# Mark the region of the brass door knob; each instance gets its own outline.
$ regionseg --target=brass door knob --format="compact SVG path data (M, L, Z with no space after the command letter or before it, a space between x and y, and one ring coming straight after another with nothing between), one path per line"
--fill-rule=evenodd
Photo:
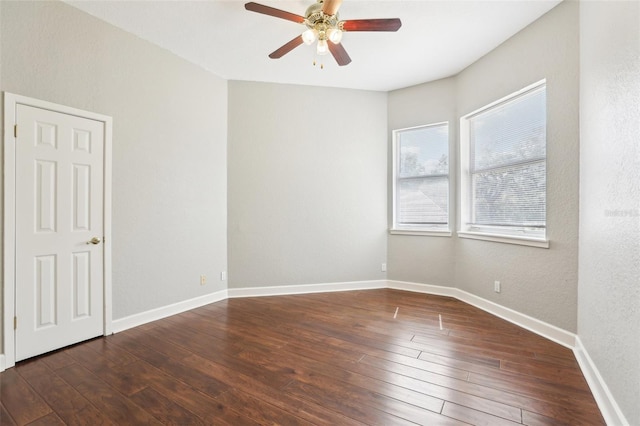
M100 243L101 241L101 239L97 237L93 237L90 241L87 242L87 244L92 244L96 245Z

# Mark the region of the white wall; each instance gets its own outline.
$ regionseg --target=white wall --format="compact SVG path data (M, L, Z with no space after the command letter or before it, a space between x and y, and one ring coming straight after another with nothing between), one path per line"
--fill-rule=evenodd
M229 83L228 214L229 288L328 283L384 279L387 275L381 271L381 265L386 259L387 94L378 92L232 81Z
M429 123L438 120L453 120L457 129L459 117L542 79L547 78L547 147L547 231L551 244L549 249L545 249L458 238L393 236L389 236L389 279L453 286L572 332L576 332L577 304L579 137L578 111L579 33L577 2L564 2L454 77L393 92L389 96L389 120L391 128ZM454 182L456 189L451 208L458 212L460 185ZM502 293L493 293L494 280L501 280ZM451 159L452 164L459 164L457 151ZM454 222L459 230L460 214ZM452 145L458 146L457 135Z
M640 152L640 3L636 1L622 2L603 2L582 2L580 14L581 62L580 110L581 114L580 249L578 316L578 332L582 342L630 425L640 425Z
M227 288L218 278L221 271L226 269L226 156L227 82L157 47L60 2L2 2L1 38L2 90L113 116L113 318L117 319ZM209 275L209 285L200 286L200 274Z

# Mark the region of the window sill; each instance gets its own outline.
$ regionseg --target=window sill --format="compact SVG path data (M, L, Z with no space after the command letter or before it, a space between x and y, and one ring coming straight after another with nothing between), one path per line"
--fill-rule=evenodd
M550 245L549 240L546 239L529 237L493 234L484 233L468 231L459 231L457 234L459 238L464 238L489 241L503 243L521 245L548 249Z
M449 230L439 230L433 229L429 230L407 229L390 229L388 234L395 235L401 235L424 236L447 237L452 237L452 232Z

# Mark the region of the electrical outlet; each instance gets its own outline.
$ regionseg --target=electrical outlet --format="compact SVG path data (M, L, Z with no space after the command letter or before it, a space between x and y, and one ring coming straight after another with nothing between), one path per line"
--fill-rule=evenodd
M381 266L381 272L386 272L387 270L387 265L386 263L382 263Z
M501 291L501 285L500 281L494 281L494 290L496 293L500 293Z
M200 278L200 285L205 285L207 281L207 279L206 275L201 275Z
M221 281L225 281L227 278L227 272L225 271L221 271L220 274L220 279Z

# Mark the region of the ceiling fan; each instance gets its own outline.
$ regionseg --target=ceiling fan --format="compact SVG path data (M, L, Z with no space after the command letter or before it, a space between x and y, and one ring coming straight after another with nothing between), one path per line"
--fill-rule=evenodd
M312 45L317 39L317 47L316 51L318 55L325 55L330 52L340 67L349 64L351 59L340 42L344 31L396 31L402 26L399 18L377 19L365 19L341 21L338 14L338 10L343 0L317 0L317 2L308 7L304 16L299 15L253 2L245 3L245 9L251 11L291 21L305 25L307 28L304 32L271 53L269 57L273 59L280 58L302 44Z

